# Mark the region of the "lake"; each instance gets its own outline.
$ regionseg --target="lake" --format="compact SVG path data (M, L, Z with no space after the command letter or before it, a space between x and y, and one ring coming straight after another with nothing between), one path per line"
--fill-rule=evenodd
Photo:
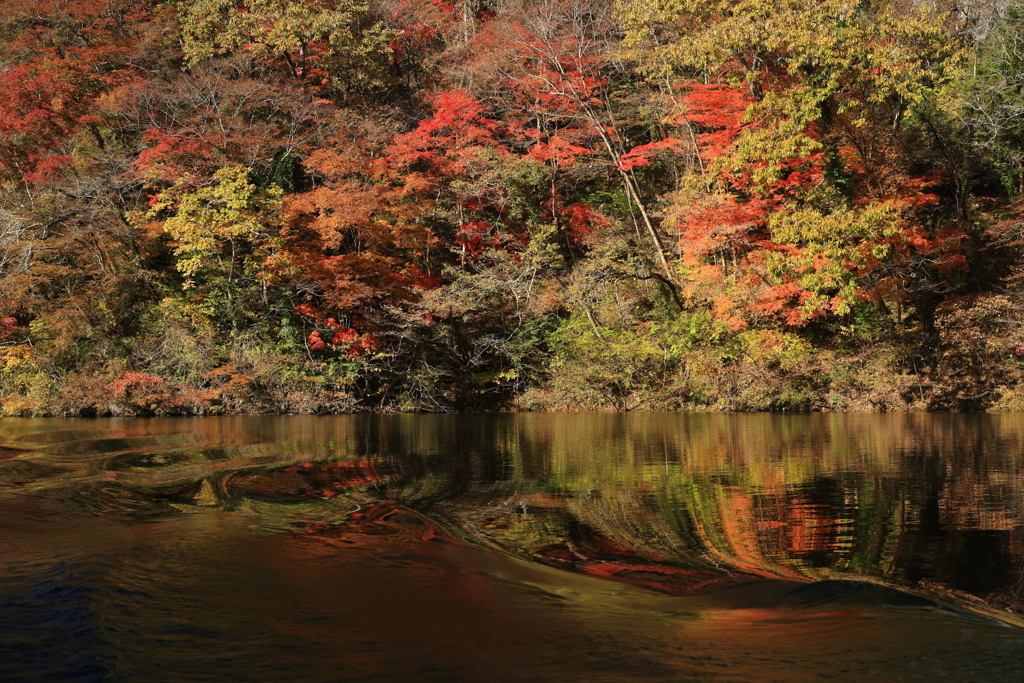
M1024 416L896 414L636 414L385 415L64 420L0 419L0 679L4 681L804 681L1024 681Z

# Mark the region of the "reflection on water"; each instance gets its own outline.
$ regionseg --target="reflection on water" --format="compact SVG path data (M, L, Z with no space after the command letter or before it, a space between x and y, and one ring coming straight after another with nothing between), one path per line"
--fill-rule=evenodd
M1024 417L981 415L597 415L380 416L0 421L0 681L340 681L591 681L932 680L1020 680L1024 672L1024 479Z

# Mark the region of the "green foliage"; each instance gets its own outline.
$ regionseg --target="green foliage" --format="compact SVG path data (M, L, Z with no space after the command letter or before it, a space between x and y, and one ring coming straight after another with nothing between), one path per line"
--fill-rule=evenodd
M800 304L802 315L809 319L823 309L839 315L847 315L861 300L862 285L858 273L868 270L872 264L885 260L891 254L893 241L910 240L903 233L905 227L894 209L886 204L871 204L861 207L853 207L825 212L807 206L778 211L769 218L768 225L772 240L777 243L799 245L803 248L795 256L779 251L768 255L765 259L766 270L775 283L794 282L808 294Z
M1024 10L1019 4L1009 4L1003 15L977 47L974 62L961 87L963 103L960 113L989 154L1007 194L1019 193L1024 187L1024 96L1022 89L1024 82Z
M283 60L293 77L317 79L325 85L332 80L335 87L355 86L375 89L383 84L380 78L381 57L389 53L389 43L399 35L378 23L362 26L369 10L368 4L357 0L298 2L287 0L248 0L242 3L231 0L182 0L179 8L186 63L195 66L215 56L244 51L258 57L267 56ZM355 67L355 72L341 73Z

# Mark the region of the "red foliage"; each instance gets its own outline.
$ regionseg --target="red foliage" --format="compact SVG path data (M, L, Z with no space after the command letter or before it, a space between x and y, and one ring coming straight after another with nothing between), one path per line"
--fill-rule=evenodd
M763 230L768 212L779 204L777 197L744 199L732 194L709 195L692 207L681 222L679 244L684 256L690 259L698 259L723 248L733 254L743 253L753 247L753 234Z
M91 107L92 99L79 91L71 84L60 80L54 74L24 67L14 67L0 71L0 89L3 93L0 106L0 178L36 182L52 175L59 167L70 163L70 157L56 153L62 144L83 125L83 118Z
M0 320L0 340L4 339L11 335L14 332L21 329L17 324L17 320L12 317L8 317Z
M500 126L497 121L484 116L487 110L475 97L462 90L450 90L437 93L431 100L435 115L419 123L415 130L394 137L388 147L386 157L376 165L377 172L386 177L401 176L407 184L422 178L432 182L454 177L471 170L472 163L486 150L493 150L500 154L508 153L495 139ZM427 169L417 173L413 167L423 164Z
M377 339L371 332L363 335L351 344L348 349L348 353L349 357L355 357L361 355L367 351L371 350L377 347L378 343Z
M697 136L701 149L701 156L706 160L712 160L726 153L745 125L744 120L747 109L754 101L745 89L721 84L706 84L690 81L679 85L688 89L682 98L685 119L698 125L705 131Z
M444 0L430 0L430 4L436 8L446 13L453 13L457 10L458 2L444 2Z
M786 282L781 284L774 285L763 289L759 298L751 307L753 313L770 317L778 317L785 325L796 326L802 326L811 318L821 315L823 311L816 312L809 317L798 307L811 295L795 282Z
M653 156L659 152L684 152L690 147L684 140L670 137L662 140L637 146L619 157L619 170L628 171L636 167L649 165Z
M309 304L304 303L296 306L295 309L296 312L303 316L315 319L317 318L317 313L316 308Z
M439 287L443 284L444 280L440 277L432 273L429 268L425 271L417 264L412 264L409 268L409 273L412 278L412 286L417 289L427 291L435 289Z
M597 154L594 150L574 144L565 137L556 133L549 138L548 142L538 142L531 147L527 156L546 163L554 161L561 168L571 168L581 156L587 156Z
M336 345L353 342L358 336L358 332L353 328L349 328L345 329L342 329L336 332L332 338L331 343Z
M207 164L198 161L208 162L213 154L215 148L206 141L157 129L150 128L143 133L143 140L153 145L142 151L133 164L142 176L156 176L169 181L175 181L195 172Z
M502 241L492 224L480 221L475 221L458 226L457 232L456 243L464 247L467 253L476 256L482 254L485 249L501 246Z
M515 44L514 58L520 68L515 78L508 79L506 84L518 92L523 100L534 103L548 113L570 116L578 115L585 106L602 107L601 97L610 80L602 72L605 57L592 49L587 38L566 30L541 35L520 23L510 24L508 34L500 36L493 32L483 34L480 40L511 41Z
M55 178L61 169L71 163L71 157L60 150L81 128L94 127L102 121L96 115L98 97L138 77L137 70L124 56L134 50L153 13L151 3L146 0L8 0L0 5L0 24L23 27L5 43L5 63L0 75L0 178L39 183Z
M347 327L333 318L327 318L323 323L334 332L330 340L330 344L337 347L344 347L348 357L356 357L378 346L378 339L371 333L361 333L354 327ZM307 339L310 350L319 351L327 348L325 341L320 331L312 331Z
M571 238L578 243L587 243L594 239L599 231L611 228L611 222L591 205L578 202L562 209L562 214L567 220Z

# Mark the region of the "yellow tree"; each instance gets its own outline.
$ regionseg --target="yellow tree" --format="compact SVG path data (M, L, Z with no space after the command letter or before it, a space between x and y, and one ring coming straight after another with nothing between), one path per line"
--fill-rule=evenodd
M192 308L198 314L209 319L219 318L233 329L238 327L237 312L244 308L252 308L252 302L243 300L248 291L255 286L265 290L264 265L276 253L282 192L278 187L259 188L250 179L250 169L238 165L219 169L208 183L201 184L190 178L183 178L166 190L153 197L149 211L136 220L162 223L162 231L170 237L177 271L184 277L183 290L192 290Z
M943 16L925 11L897 13L884 4L865 6L838 0L638 0L620 3L619 14L627 30L627 40L649 77L662 81L679 93L668 120L693 124L703 160L703 174L694 174L671 208L690 280L706 287L703 295L716 301L715 308L739 327L761 320L797 326L830 314L846 314L859 300L872 299L880 311L890 312L884 300L901 305L912 288L910 271L927 262L947 270L963 263L957 251L964 236L958 225L934 220L948 199L942 188L948 173L923 136L934 130L938 98L960 61L958 45L942 31Z

